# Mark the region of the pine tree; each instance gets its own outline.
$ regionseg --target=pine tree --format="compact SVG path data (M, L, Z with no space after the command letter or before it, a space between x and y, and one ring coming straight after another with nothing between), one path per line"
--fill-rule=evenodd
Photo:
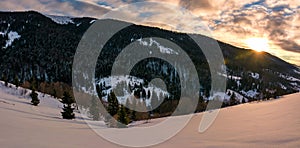
M91 115L94 121L99 121L100 119L100 108L99 104L100 106L100 101L96 99L99 99L93 96L91 102L91 106L89 110L89 112Z
M126 111L125 107L122 105L121 106L118 112L118 121L123 124L126 125L130 124L129 123L129 119L127 114ZM117 126L123 128L123 126L121 125Z
M148 89L147 99L150 99L151 95L150 89L149 91Z
M134 97L131 101L133 102L131 102L131 106L132 112L131 110L130 119L131 121L135 121L136 119L136 109L137 103L135 98Z
M35 76L32 76L31 80L30 78L30 83L31 85L30 84L31 89L32 89L38 88L37 82Z
M236 105L237 105L236 96L234 92L233 92L230 98L230 104L231 106Z
M131 120L134 121L136 120L136 112L137 111L133 110L130 117L131 117Z
M246 103L245 98L243 98L242 101L242 103Z
M206 110L207 106L207 104L204 100L203 96L199 96L199 100L196 112L202 112Z
M107 109L109 114L112 116L116 115L118 112L119 108L119 104L117 98L114 93L115 92L111 92L108 96L108 109Z
M8 85L8 79L6 75L4 74L2 77L2 79L5 83L6 88Z
M57 92L55 88L54 88L52 92L52 96L55 98L57 98Z
M98 95L98 96L102 101L102 87L101 89L102 85L101 83L101 88L99 84L97 84L96 87L96 91Z
M227 93L228 96L231 96L231 92L229 90Z
M73 111L74 109L74 107L72 106L75 102L74 100L68 92L64 92L63 97L61 102L64 104L63 112L61 112L63 119L74 119L75 117L75 115Z
M14 83L17 89L19 87L20 83L19 78L18 80L17 74L14 79Z
M142 88L142 98L146 99L146 93L145 89Z
M36 93L34 88L32 88L32 94L31 92L30 97L33 99L31 101L32 105L37 106L40 102L40 100L38 98L38 94Z
M126 101L125 110L128 115L132 114L131 113L130 107L131 108L132 108L132 104L130 102L128 98Z

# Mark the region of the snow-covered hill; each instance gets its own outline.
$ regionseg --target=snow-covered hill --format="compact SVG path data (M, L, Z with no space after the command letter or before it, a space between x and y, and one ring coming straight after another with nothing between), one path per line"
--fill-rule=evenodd
M276 100L261 102L254 102L221 109L220 113L212 126L205 133L198 133L197 130L203 113L195 114L192 119L184 130L170 140L155 147L170 147L174 148L187 147L187 148L194 147L298 147L300 144L300 116L299 112L300 100L299 101L300 94L293 94ZM57 100L47 95L39 94L42 103L37 107L30 105L30 100L28 96L31 91L21 88L16 89L12 84L10 88L4 86L3 82L0 82L0 139L1 147L54 147L58 148L73 147L102 147L113 148L118 146L104 140L92 131L78 115L76 120L65 120L61 119L60 111L61 105ZM155 125L167 118L152 119L146 125L144 121L135 122L130 128ZM181 117L171 117L175 119Z
M11 84L8 84L8 87L5 86L3 81L0 81L0 92L1 96L7 94L7 95L11 95L18 98L21 102L27 102L30 104L31 99L30 96L31 90L20 87L16 88L15 85ZM63 106L58 100L47 94L42 93L38 92L38 97L40 100L40 105L42 106L51 108L56 109L61 109ZM5 102L5 97L2 98L2 102Z

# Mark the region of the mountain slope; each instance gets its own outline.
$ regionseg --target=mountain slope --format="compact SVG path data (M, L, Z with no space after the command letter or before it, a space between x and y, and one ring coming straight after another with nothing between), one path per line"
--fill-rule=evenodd
M39 83L44 82L50 83L61 82L68 85L62 86L71 86L71 74L73 58L78 44L83 34L91 25L95 19L91 18L76 18L48 16L35 12L32 11L28 12L0 12L0 44L1 48L0 67L0 73L12 83L16 76L21 82L29 81L34 77ZM228 78L227 88L238 92L251 99L258 99L275 97L300 91L300 76L298 68L282 60L267 53L258 53L254 51L238 48L218 41L224 55L227 75L221 74ZM187 34L172 32L155 28L136 25L132 25L115 34L123 38L113 39L108 42L100 56L96 70L96 78L99 82L108 77L115 58L125 46L134 41L139 41L144 42L143 38L155 36L171 40L183 48L189 55L195 64L200 80L201 88L200 92L206 97L210 95L210 73L207 61L196 45L192 43ZM163 78L167 85L167 89L171 94L171 98L178 99L179 93L178 82L176 70L164 61L156 59L149 59L141 62L133 69L131 75L144 79L146 83L156 77ZM44 90L38 86L39 91L45 91L51 94L53 90ZM152 62L155 66L146 68L144 66ZM203 38L209 41L212 39L199 35L198 38ZM255 95L249 95L249 92L255 92ZM170 77L169 73L175 73ZM163 69L167 66L167 70Z

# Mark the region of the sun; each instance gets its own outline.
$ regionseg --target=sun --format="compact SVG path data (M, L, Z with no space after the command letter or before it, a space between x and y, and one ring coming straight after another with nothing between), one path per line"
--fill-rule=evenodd
M269 46L268 39L264 38L250 38L248 39L247 39L245 43L246 43L248 47L258 52L262 52L263 51L268 52L269 50Z

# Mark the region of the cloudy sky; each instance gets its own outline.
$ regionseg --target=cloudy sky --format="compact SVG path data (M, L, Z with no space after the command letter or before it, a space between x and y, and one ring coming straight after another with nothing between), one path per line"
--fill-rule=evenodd
M196 33L201 33L208 34L202 31L205 25L210 31L211 36L219 40L224 41L239 47L256 49L266 51L294 64L300 65L300 0L164 0L162 4L162 0L0 0L0 11L12 11L35 10L47 14L74 16L79 17L86 16L98 18L109 17L128 20L143 24L157 26L178 31Z

